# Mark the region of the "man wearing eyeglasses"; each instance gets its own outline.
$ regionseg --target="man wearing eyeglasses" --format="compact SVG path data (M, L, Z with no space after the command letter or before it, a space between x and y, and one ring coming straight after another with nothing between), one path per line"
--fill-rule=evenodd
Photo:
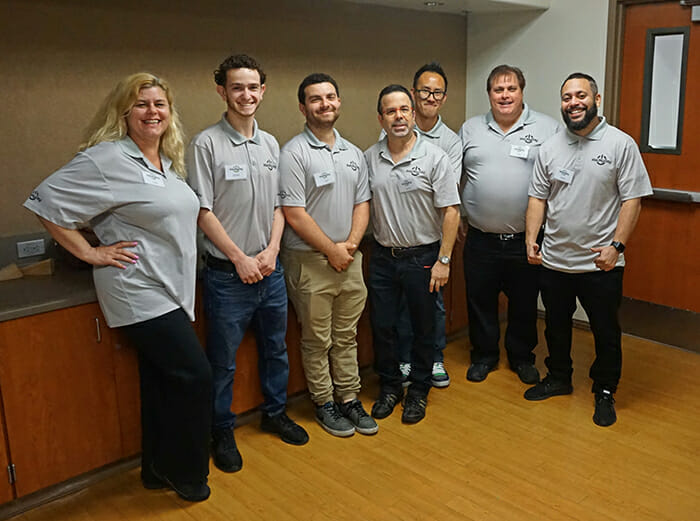
M472 348L470 366L467 373L468 381L481 382L498 366L500 329L499 322L498 298L502 290L508 298L507 325L505 337L505 346L510 367L524 383L533 384L539 382L539 373L535 367L533 350L537 344L537 323L538 268L528 264L525 246L525 214L528 202L528 189L534 161L541 144L559 130L559 124L553 119L530 109L523 101L524 75L516 66L500 65L493 69L487 78L487 88L491 109L487 114L468 119L460 130L463 149L462 203L466 211L469 226L464 251L464 270L467 289L467 303L469 318L469 336Z
M447 76L438 61L421 66L414 75L412 92L415 105L415 130L425 137L427 141L439 147L447 154L454 172L455 182L459 183L461 173L462 155L461 139L443 122L439 113L447 98ZM446 325L444 301L440 290L437 297L435 350L431 381L434 387L443 388L449 386L450 378L444 366L444 350L446 343ZM404 296L402 301L399 321L397 325L400 368L406 386L410 370L410 354L413 337L407 303ZM381 139L386 133L382 130Z
M399 366L396 326L399 316L399 298L404 293L407 298L414 338L411 354L410 384L404 404L402 419L403 423L416 423L424 419L431 382L436 327L435 312L437 295L449 278L451 254L459 223L459 196L452 166L447 155L414 130L415 122L414 102L409 91L401 85L389 85L380 92L377 106L379 122L387 135L365 152L369 173L373 230L377 244L370 259L369 276L369 289L376 370L380 377L380 394L372 409L372 415L379 419L389 416L403 396L402 378Z

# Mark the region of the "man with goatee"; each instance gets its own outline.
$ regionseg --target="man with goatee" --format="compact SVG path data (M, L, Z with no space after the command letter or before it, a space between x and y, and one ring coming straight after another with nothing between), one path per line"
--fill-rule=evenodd
M618 317L625 261L623 253L639 217L642 197L652 194L650 180L636 144L630 136L611 126L597 113L601 100L595 80L585 73L572 73L561 86L561 112L568 131L559 133L543 144L536 161L529 191L529 203L526 216L526 242L528 261L533 264L542 264L541 293L546 312L546 336L549 355L545 362L549 372L541 382L526 391L524 398L535 401L572 393L572 320L577 296L588 316L595 343L596 357L589 374L593 381L592 390L595 396L594 422L600 426L611 426L616 420L613 395L617 389L622 365L621 332ZM544 238L540 249L535 239L544 220L545 224Z

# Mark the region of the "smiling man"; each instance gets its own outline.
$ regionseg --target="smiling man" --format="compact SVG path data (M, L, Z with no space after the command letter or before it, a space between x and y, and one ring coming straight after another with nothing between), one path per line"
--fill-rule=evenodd
M205 235L206 267L204 278L205 313L207 320L207 353L212 367L214 384L213 459L216 466L226 472L239 471L243 463L233 434L235 415L231 412L233 383L237 349L248 327L253 326L260 360L258 364L263 397L261 429L277 434L287 443L300 446L308 441L308 434L285 414L289 368L285 341L287 321L287 296L283 272L277 257L285 221L277 198L279 183L277 166L280 147L274 137L258 128L255 115L265 92L265 75L259 63L249 56L242 54L228 57L214 73L218 94L226 104L226 111L220 121L194 137L190 145L187 158L189 182L200 199L199 225Z
M452 165L445 152L414 131L415 119L413 100L409 91L401 85L389 85L380 92L377 106L379 123L387 135L364 153L368 164L372 197L372 214L374 235L377 242L370 261L369 279L375 367L380 379L380 394L372 409L372 416L380 419L389 416L403 395L402 376L399 367L398 342L396 330L401 295L406 294L414 337L411 353L411 372L402 417L403 423L417 423L426 415L427 397L431 387L435 340L437 295L448 280L450 272L450 260L459 222L459 198Z
M337 82L328 74L314 73L304 78L298 89L299 108L307 121L304 131L293 138L283 147L280 158L280 193L284 214L289 225L285 231L283 257L289 294L301 325L301 352L305 375L312 400L316 406L316 419L323 429L335 436L350 436L356 431L362 434L375 434L378 429L376 422L366 413L358 397L360 386L356 339L357 325L365 304L367 293L362 274L362 256L358 247L368 225L370 196L367 167L361 151L342 137L334 127L339 115L341 103Z
M542 381L525 392L524 398L535 401L572 393L571 327L577 296L587 314L595 342L596 357L589 374L593 382L592 391L595 395L594 422L600 426L611 426L616 420L613 395L620 379L622 359L620 326L618 320L618 309L621 301L625 245L635 228L641 208L641 198L653 193L648 175L637 146L632 137L609 125L598 113L601 99L595 79L586 74L573 72L563 83L561 89L561 113L568 130L558 134L542 146L536 161L530 189L526 221L526 237L528 262L542 265L541 284L542 297L546 312L546 333L549 355L545 362L549 372ZM543 220L546 224L541 249L536 240Z
M491 71L486 84L491 110L486 114L469 119L460 130L463 152L462 202L467 214L468 229L464 252L464 263L469 321L469 336L472 348L467 380L481 382L498 366L500 351L499 343L500 333L498 299L501 290L508 298L507 325L505 335L505 347L510 367L524 383L533 384L539 381L533 350L537 344L537 325L538 268L528 264L525 247L525 215L528 199L527 192L536 155L541 144L559 129L558 122L531 109L523 101L525 78L520 68L500 64Z

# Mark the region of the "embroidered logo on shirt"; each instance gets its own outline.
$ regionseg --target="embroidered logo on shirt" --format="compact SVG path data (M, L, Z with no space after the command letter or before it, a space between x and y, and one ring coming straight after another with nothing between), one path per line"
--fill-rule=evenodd
M426 172L417 165L415 165L415 166L408 170L413 176L416 176L424 174Z
M600 166L604 166L606 164L611 164L612 162L611 160L607 158L604 154L600 154L591 160Z
M351 161L345 165L354 171L358 171L360 167L359 166L355 161Z
M229 168L232 172L237 173L239 173L243 171L243 168L239 165L235 164L237 165L233 165L229 166Z
M531 134L527 134L527 135L520 137L520 140L524 141L525 143L530 144L534 142L538 142L539 140L532 135Z
M34 192L33 190L29 197L29 200L41 202L42 200L40 196L39 195L38 191L35 190Z
M284 199L288 197L289 197L289 195L288 193L284 191L280 191L278 194L278 196L280 199Z
M273 171L277 166L276 161L275 163L272 159L268 159L263 165L265 167L270 171Z

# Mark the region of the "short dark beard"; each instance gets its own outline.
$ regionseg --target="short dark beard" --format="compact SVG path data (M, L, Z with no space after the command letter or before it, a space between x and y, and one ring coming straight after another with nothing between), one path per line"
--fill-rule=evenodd
M569 115L565 110L561 110L562 117L568 129L573 132L582 130L588 126L598 115L598 106L594 103L590 108L586 110L584 117L580 121L576 122L572 121Z

